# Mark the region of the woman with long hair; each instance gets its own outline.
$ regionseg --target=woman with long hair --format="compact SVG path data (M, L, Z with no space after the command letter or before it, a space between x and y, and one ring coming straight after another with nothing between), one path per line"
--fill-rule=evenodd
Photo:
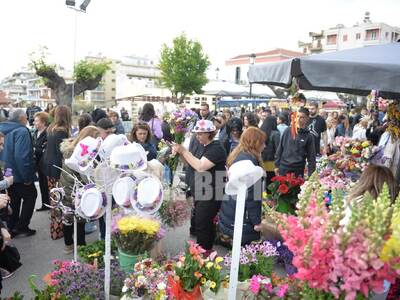
M135 142L140 144L144 148L147 153L147 160L149 161L157 158L157 151L155 147L151 144L151 132L150 128L148 124L144 122L137 122L139 123L135 124L131 132L130 137L131 142Z
M162 122L156 115L155 110L153 104L149 103L145 103L143 107L141 113L139 117L140 120L145 122L149 125L151 132L152 135L151 142L156 149L157 149L159 141L163 138L162 126Z
M60 148L60 145L63 140L71 136L72 121L72 117L70 108L63 105L59 105L54 110L54 122L47 128L47 145L44 157L44 170L46 177L47 175L49 191L56 186L60 178L62 164L63 158ZM63 237L62 226L62 222L56 218L55 210L51 210L51 216L50 233L52 239L57 239Z
M78 173L69 168L64 162L67 159L71 157L76 146L82 140L87 137L97 138L101 134L97 127L93 126L87 126L79 132L79 134L76 138L66 139L61 143L60 147L63 157L63 163L62 168L70 174L75 176L82 182L84 182L84 178ZM74 200L71 195L74 184L74 179L69 176L66 172L62 172L60 177L59 184L64 188L65 196L62 200L63 205L70 207L74 210ZM63 231L65 247L63 253L68 254L73 252L73 217L64 217L64 221L62 229ZM77 242L78 246L85 245L85 220L82 219L78 219L77 226Z
M232 152L239 143L241 135L243 131L243 124L241 119L236 117L232 117L227 123L226 128L226 136L224 141L222 141L222 142L227 153L228 154Z
M260 128L266 135L265 148L262 153L263 167L266 172L266 183L267 187L271 182L271 180L275 175L275 162L274 164L275 159L275 155L279 145L280 139L280 134L277 128L277 118L274 116L268 116L264 121Z
M258 127L258 118L256 114L252 112L246 112L243 117L243 128L246 129L250 127Z
M180 144L173 144L171 152L180 154L181 158L187 162L195 171L193 178L188 183L195 200L194 215L194 221L195 233L197 237L197 243L207 251L207 255L211 253L215 237L215 232L214 219L219 210L222 198L223 182L223 178L225 173L226 153L222 145L219 141L214 140L216 133L216 128L210 120L201 120L196 123L193 131L199 143L205 147L201 157L197 158Z
M239 145L236 147L228 157L227 162L227 167L229 168L235 163L244 160L249 160L256 166L262 166L262 156L261 154L265 146L266 134L258 128L252 127L246 129L241 136ZM248 244L256 240L260 239L260 233L257 229L261 222L261 211L263 187L262 180L261 178L259 181L249 188L248 187L245 203L245 213L243 225L242 245ZM222 234L220 238L223 243L227 244L231 244L233 238L236 206L236 199L233 197L228 195L224 195L224 201L222 201L221 208L219 215L219 228Z

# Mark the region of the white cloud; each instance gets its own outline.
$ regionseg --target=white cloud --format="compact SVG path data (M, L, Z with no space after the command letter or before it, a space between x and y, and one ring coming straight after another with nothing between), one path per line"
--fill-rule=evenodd
M187 0L148 0L144 1L124 0L92 0L87 10L87 14L78 14L77 56L78 60L90 52L115 57L130 54L148 55L157 58L162 43L169 42L184 30L190 38L196 38L202 43L213 64L212 69L223 64L226 59L239 54L268 50L276 47L280 47L297 50L297 40L306 40L310 31L316 31L342 23L348 26L362 20L365 11L370 11L372 20L399 26L398 15L400 8L400 2L395 0L338 0L334 1L312 0L296 1L246 0L205 0L201 1ZM71 68L73 60L74 12L66 7L64 0L0 0L0 35L1 39L0 62L0 79L28 63L28 53L42 45L46 45L52 54L52 61Z

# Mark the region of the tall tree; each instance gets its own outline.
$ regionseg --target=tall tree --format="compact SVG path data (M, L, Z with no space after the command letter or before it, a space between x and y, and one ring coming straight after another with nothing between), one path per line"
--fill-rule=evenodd
M75 65L73 75L74 79L74 83L66 83L65 79L57 73L57 66L46 63L46 57L43 50L41 50L40 57L36 58L31 58L31 66L35 71L38 76L42 77L46 86L54 91L57 104L63 105L72 106L72 95L77 96L87 90L93 90L99 85L105 72L109 69L109 62L95 62L84 60Z
M161 81L164 86L170 90L173 96L181 101L188 95L194 93L202 93L202 88L207 82L206 71L210 63L207 55L203 53L202 45L198 41L188 40L184 32L182 34L174 39L172 47L169 47L164 43L161 50L159 67L161 71Z

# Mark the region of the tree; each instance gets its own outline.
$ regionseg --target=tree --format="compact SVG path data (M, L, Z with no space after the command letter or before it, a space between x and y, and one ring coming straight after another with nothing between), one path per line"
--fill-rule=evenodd
M105 61L97 62L92 62L84 59L74 66L74 83L66 83L64 78L57 73L57 66L46 63L46 56L44 52L47 48L42 48L40 53L40 57L36 58L31 58L31 66L35 71L38 76L42 77L46 86L54 91L57 104L62 105L72 106L72 92L76 97L87 90L93 90L99 85L105 72L109 69L109 63Z
M203 53L202 45L198 41L188 40L184 32L173 40L173 46L170 48L164 43L161 50L159 67L161 71L161 81L165 87L169 89L174 97L183 101L186 95L190 95L194 92L199 94L202 92L202 88L207 82L206 71L210 63L207 55Z

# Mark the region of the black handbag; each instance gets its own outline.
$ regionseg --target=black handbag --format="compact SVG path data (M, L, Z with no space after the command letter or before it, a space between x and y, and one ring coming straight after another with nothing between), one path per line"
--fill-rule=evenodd
M20 254L17 248L13 246L6 245L3 251L0 252L0 267L12 273L22 266L22 264L20 261Z

